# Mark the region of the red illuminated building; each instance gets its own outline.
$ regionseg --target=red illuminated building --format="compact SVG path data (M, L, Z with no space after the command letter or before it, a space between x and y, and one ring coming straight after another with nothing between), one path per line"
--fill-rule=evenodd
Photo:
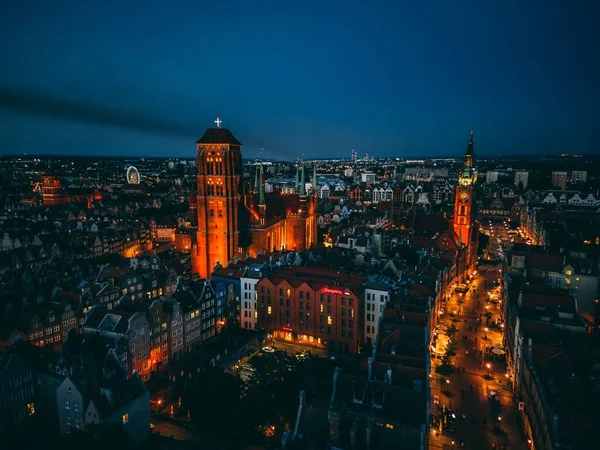
M335 351L357 353L362 340L365 276L341 271L335 271L319 268L293 266L284 268L260 280L257 285L258 303L257 301L258 319L257 327L265 330L275 338L302 344L325 348Z
M48 205L65 204L70 202L69 196L63 187L59 176L54 170L50 169L42 175L42 181L41 185L42 197L44 205Z
M195 201L190 201L190 215L196 214L196 224L192 219L192 271L197 273L203 278L209 278L217 264L225 266L236 257L254 256L258 252L268 252L281 249L300 250L308 248L317 241L316 207L317 195L308 196L306 192L304 167L302 167L302 180L298 193L290 195L264 195L264 174L262 166L257 173L258 186L246 193L244 188L241 144L229 130L220 127L221 121L217 119L217 128L209 128L197 142L197 193Z
M460 173L457 187L455 193L455 201L453 222L453 226L456 236L456 242L458 246L457 265L458 276L462 277L470 271L476 262L476 253L478 244L479 230L475 220L474 201L473 197L474 193L474 186L477 180L477 175L473 166L474 159L473 136L473 128L471 128L470 136L464 162L463 168Z
M50 169L41 176L41 187L42 201L44 205L50 206L54 205L67 204L74 201L87 201L88 208L91 208L91 205L94 200L102 200L102 195L98 189L83 189L70 191L64 188L60 176L52 169Z

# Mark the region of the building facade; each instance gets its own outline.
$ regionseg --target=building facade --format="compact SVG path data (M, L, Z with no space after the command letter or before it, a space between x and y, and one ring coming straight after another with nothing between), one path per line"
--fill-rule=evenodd
M209 128L197 142L197 191L196 202L190 202L190 215L195 207L197 215L197 227L192 238L192 272L198 273L203 278L209 278L217 264L224 267L236 257L253 256L257 253L283 249L302 250L317 242L317 210L318 197L316 189L312 195L307 195L304 164L297 169L301 178L293 194L283 195L275 193L265 195L264 165L257 166L254 188L247 191L243 181L243 169L241 144L229 129L221 128L219 119L216 128ZM313 186L316 185L316 166L313 172Z
M277 339L324 348L334 351L353 353L357 353L364 338L362 322L364 311L363 301L365 276L338 271L329 271L308 267L286 267L260 280L257 285L258 328L263 329Z
M455 202L453 228L458 238L459 244L468 246L471 240L471 236L473 232L472 225L474 220L473 197L473 188L476 181L476 175L474 171L473 164L474 153L473 146L473 128L471 130L468 146L465 156L465 160L462 172L461 172L455 194Z

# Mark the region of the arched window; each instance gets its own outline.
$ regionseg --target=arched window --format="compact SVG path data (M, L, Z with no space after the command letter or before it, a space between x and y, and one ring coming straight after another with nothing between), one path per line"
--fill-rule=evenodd
M210 217L214 217L214 209L210 209Z
M218 217L223 217L223 214L221 209L219 209L218 212Z

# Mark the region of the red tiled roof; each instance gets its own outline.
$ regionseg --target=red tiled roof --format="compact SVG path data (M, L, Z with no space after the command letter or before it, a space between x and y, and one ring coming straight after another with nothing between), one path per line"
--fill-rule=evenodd
M197 144L224 144L243 145L238 141L230 130L225 128L208 128L205 132L201 138L196 141Z

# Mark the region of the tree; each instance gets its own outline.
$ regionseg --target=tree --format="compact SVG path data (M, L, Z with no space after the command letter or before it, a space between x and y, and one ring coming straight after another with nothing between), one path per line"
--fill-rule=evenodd
M186 385L183 397L183 402L190 412L191 420L201 426L215 430L229 430L236 421L235 413L238 409L240 401L242 381L237 377L211 367L201 372Z
M479 233L479 240L478 244L477 253L479 255L483 255L485 250L489 244L490 238L489 236L483 233Z

